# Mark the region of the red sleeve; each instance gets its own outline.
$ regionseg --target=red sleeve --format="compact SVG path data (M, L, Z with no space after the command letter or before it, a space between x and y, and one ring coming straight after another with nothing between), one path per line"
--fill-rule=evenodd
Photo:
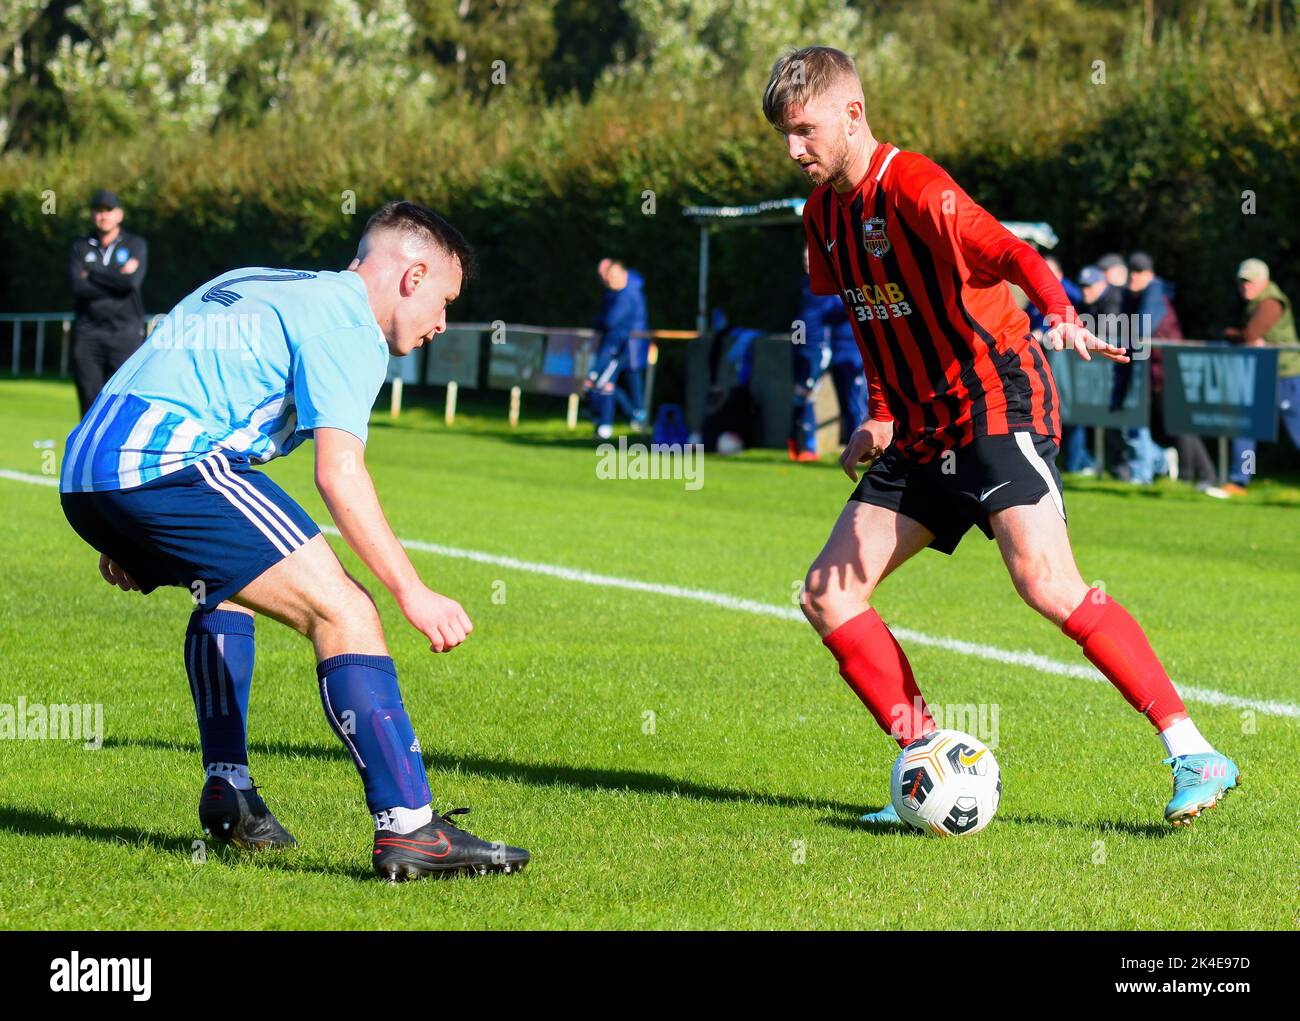
M1062 287L1046 263L1027 242L1017 238L969 196L938 166L916 154L900 154L899 159L912 158L897 169L899 206L935 256L954 266L975 286L988 286L1000 279L1019 285L1049 321L1078 322L1078 317Z
M889 410L879 378L873 371L867 371L869 419L881 422L893 422L893 415Z
M820 198L820 191L816 190L805 204L803 214L806 242L808 247L810 287L814 294L823 295L840 295L840 289L828 263L827 254L815 228L813 218L815 206L814 199Z

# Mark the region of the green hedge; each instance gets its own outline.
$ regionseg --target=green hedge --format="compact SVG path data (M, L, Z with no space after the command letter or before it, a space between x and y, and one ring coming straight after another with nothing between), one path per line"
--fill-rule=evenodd
M479 248L484 272L454 316L551 324L586 323L599 299L593 265L603 253L621 253L645 274L654 326L690 327L695 312L696 236L679 211L695 202L747 202L805 190L759 110L753 85L642 81L603 84L585 103L575 98L544 105L533 94L507 92L485 105L458 99L432 109L344 107L310 122L275 114L256 126L196 137L168 134L0 160L0 271L7 310L64 309L69 305L64 276L68 244L83 225L85 199L101 183L120 191L128 210L128 226L150 240L152 261L144 296L149 309L164 309L207 277L236 265L343 266L349 260L366 213L385 198L407 195L441 208ZM954 61L922 77L864 66L870 118L878 136L933 156L995 214L1008 219L1047 219L1062 238L1060 253L1069 271L1107 250L1147 249L1178 288L1178 307L1189 335L1209 335L1236 317L1232 271L1244 256L1264 257L1283 286L1300 301L1295 245L1300 213L1300 74L1288 41L1258 35L1188 55L1175 46L1127 50L1108 63L1107 85L1092 85L1089 65ZM794 229L728 231L715 246L714 297L738 322L774 330L787 326L796 308L799 236ZM57 214L41 213L42 192L58 195ZM345 190L356 193L357 215L340 212ZM640 212L645 190L655 191L656 215ZM1246 189L1257 196L1254 216L1241 213Z

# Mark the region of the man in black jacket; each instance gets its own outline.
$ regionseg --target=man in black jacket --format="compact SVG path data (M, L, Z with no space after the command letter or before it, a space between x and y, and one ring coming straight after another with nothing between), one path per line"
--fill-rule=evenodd
M123 213L119 199L112 192L100 189L91 200L95 232L74 242L70 255L69 278L75 301L74 374L83 417L103 385L140 345L144 335L143 306L140 290L147 270L147 245L144 239L121 229Z

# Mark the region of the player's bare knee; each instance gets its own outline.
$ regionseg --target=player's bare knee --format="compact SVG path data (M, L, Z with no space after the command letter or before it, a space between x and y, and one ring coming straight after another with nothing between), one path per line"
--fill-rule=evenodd
M377 609L372 598L362 586L347 577L346 584L341 585L313 607L307 634L315 640L323 635L370 637L381 635L382 629Z
M1069 579L1045 570L1020 574L1015 579L1016 589L1026 604L1053 622L1062 623L1079 601L1075 598L1077 585L1071 583Z
M800 608L811 625L823 634L866 609L874 586L867 579L847 577L843 571L814 564L806 576L800 595Z

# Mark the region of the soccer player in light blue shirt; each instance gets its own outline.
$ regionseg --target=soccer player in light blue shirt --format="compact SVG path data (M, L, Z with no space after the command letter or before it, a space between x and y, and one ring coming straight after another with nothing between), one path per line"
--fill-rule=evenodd
M200 799L200 821L214 838L251 849L296 846L254 788L248 769L246 725L254 655L254 613L285 623L309 638L314 646L322 707L359 771L376 827L372 863L380 876L394 881L427 875L517 871L529 862L527 851L478 839L434 812L418 740L403 704L377 611L368 593L349 576L311 518L277 484L253 468L314 439L317 487L342 537L393 596L409 622L429 640L432 652L448 652L463 642L473 626L460 604L425 587L385 518L364 461L368 416L387 374L389 356L404 356L446 330L446 310L473 269L473 252L457 230L431 210L411 202L391 202L371 217L347 272L249 268L230 271L198 288L155 324L145 344L114 375L68 440L61 475L61 501L72 527L98 552L105 581L146 594L162 584L189 588L196 606L186 633L185 662L200 729L206 780Z

